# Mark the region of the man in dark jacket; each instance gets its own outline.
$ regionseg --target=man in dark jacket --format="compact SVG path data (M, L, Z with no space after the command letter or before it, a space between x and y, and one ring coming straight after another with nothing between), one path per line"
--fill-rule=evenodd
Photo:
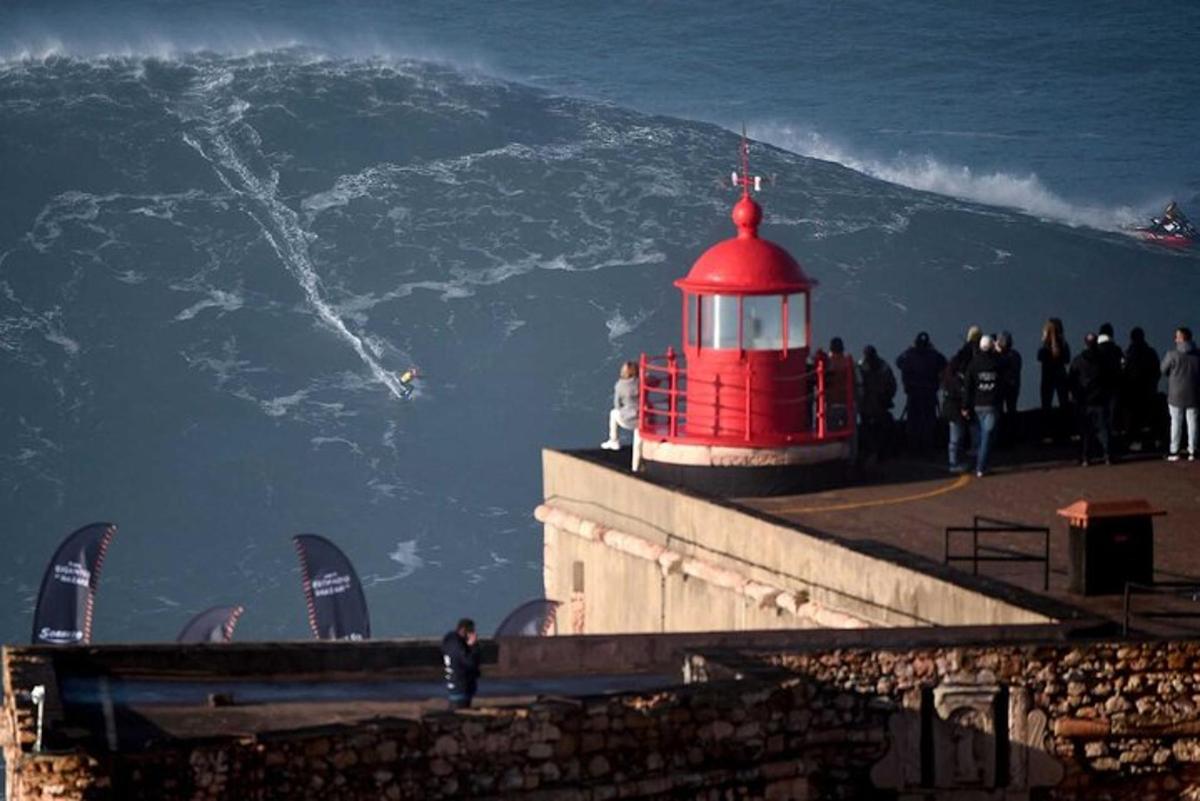
M890 412L897 387L895 376L886 362L879 357L874 346L868 345L863 350L863 358L859 365L859 413L861 425L861 442L860 459L872 454L881 459L887 454L893 419Z
M1108 404L1109 410L1108 414L1111 433L1115 432L1120 418L1119 404L1120 400L1118 391L1123 367L1124 356L1123 351L1115 341L1114 329L1111 323L1106 322L1100 326L1097 341L1097 345L1111 390L1111 394Z
M1181 326L1175 333L1175 349L1165 355L1161 365L1161 372L1168 381L1168 406L1171 420L1170 451L1168 459L1176 462L1182 457L1183 447L1182 425L1185 417L1188 431L1188 459L1195 460L1200 454L1200 371L1200 353L1196 350L1190 329Z
M1003 331L996 340L995 347L1002 366L1001 391L999 407L999 438L1002 442L1011 443L1017 439L1017 408L1021 385L1023 362L1020 352L1014 347L1012 334L1008 331Z
M1104 463L1111 464L1110 451L1111 429L1110 409L1114 386L1111 368L1100 348L1095 334L1089 333L1085 336L1084 348L1071 363L1068 372L1069 387L1079 413L1081 446L1081 464L1087 466L1090 462L1091 443L1094 439L1099 442Z
M477 689L477 683L480 672L479 664L480 660L474 621L465 617L459 621L455 630L446 634L442 641L442 648L445 682L451 709L469 708Z
M1127 440L1131 446L1140 449L1150 447L1155 443L1159 405L1158 388L1161 373L1158 353L1146 342L1143 329L1135 326L1130 333L1130 343L1124 354L1121 393Z
M955 355L943 370L941 382L942 396L941 410L943 418L947 421L949 429L948 448L948 466L951 473L963 473L967 469L960 460L962 444L965 438L965 429L970 413L965 414L965 371L974 353L971 344L966 344Z
M929 335L925 332L919 332L913 345L898 357L896 364L900 371L902 383L907 397L906 415L908 446L915 451L924 453L933 447L937 410L937 393L941 375L947 363L946 358L931 345Z
M972 434L977 447L976 476L981 477L986 473L989 453L997 418L997 408L1000 400L1003 365L995 352L992 337L985 335L979 339L979 350L968 365L965 376L965 401L963 415L965 420L973 410L975 421Z

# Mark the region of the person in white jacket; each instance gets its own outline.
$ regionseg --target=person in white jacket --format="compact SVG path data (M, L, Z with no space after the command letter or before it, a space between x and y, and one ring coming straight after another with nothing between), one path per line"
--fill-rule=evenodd
M603 449L618 450L621 446L619 434L621 429L637 432L639 397L638 368L637 362L627 361L621 367L619 377L614 386L613 405L609 415L609 438L600 445Z

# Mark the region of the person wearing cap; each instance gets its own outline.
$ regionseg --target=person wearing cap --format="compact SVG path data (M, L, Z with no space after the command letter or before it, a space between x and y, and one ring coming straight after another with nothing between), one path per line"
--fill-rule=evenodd
M988 458L997 419L997 410L1001 388L1002 363L995 352L993 338L987 334L979 338L979 350L970 361L965 373L965 401L962 413L965 419L973 412L975 421L972 433L977 448L976 471L977 478L984 476L988 468Z
M1071 363L1068 373L1069 385L1077 407L1080 424L1081 451L1080 464L1086 466L1090 464L1091 445L1094 440L1100 445L1102 459L1105 464L1111 464L1111 421L1110 417L1111 401L1114 389L1114 379L1099 348L1097 335L1089 332L1084 338L1084 348Z
M937 395L940 377L947 363L946 358L931 344L929 334L923 331L917 334L914 344L898 357L896 362L907 399L904 416L909 447L919 452L925 452L933 447L937 414Z

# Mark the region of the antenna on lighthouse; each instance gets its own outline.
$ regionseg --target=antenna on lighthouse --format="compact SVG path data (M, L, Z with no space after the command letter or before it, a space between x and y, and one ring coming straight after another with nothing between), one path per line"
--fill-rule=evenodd
M750 191L761 192L763 180L761 176L751 176L749 169L749 144L744 123L743 125L740 147L740 172L736 170L731 173L731 183L734 188L741 187L744 197L749 197Z

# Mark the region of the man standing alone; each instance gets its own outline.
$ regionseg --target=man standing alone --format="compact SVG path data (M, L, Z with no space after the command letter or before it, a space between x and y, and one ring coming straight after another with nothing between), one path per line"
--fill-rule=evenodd
M1170 415L1170 450L1168 461L1179 461L1183 454L1183 434L1182 429L1185 416L1188 430L1188 458L1193 461L1200 453L1200 435L1197 428L1200 423L1200 356L1192 340L1192 332L1187 327L1179 327L1175 334L1175 350L1166 353L1161 365L1161 372L1168 381L1168 404Z
M442 647L445 681L451 709L462 709L470 707L477 688L477 681L480 674L476 632L473 619L464 618L459 621L455 630L446 634L442 642Z

